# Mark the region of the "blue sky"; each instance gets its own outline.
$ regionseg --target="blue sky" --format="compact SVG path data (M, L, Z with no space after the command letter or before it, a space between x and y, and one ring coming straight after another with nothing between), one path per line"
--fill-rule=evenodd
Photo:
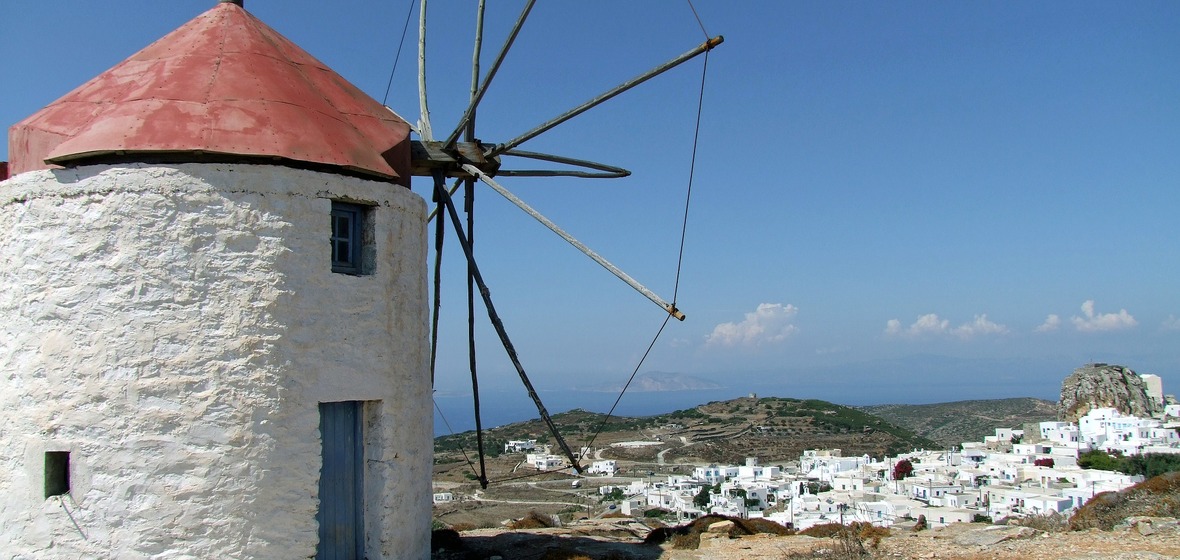
M669 325L641 369L709 377L733 389L852 402L918 402L1011 396L1055 397L1061 378L1088 361L1114 362L1163 377L1166 392L1180 392L1180 156L1180 4L1173 2L744 2L696 0L695 6L708 32L727 39L709 58L691 211L677 301L689 320ZM665 298L672 298L702 59L695 60L522 146L630 168L631 178L609 181L504 178L504 185ZM664 318L658 309L486 188L477 195L477 252L494 300L531 376L542 391L589 386L623 378L634 368ZM540 2L482 106L477 126L484 141L505 140L703 41L702 32L685 2ZM0 121L9 126L215 4L212 0L94 2L9 0L0 30L5 72ZM245 7L379 100L383 98L409 3L398 1L247 0ZM429 89L434 128L449 131L468 98L474 10L465 2L433 1L429 35ZM443 392L465 391L465 305L458 245L447 246L443 346L437 386ZM387 103L410 121L417 120L415 13ZM482 379L489 388L514 388L519 382L483 319L479 339ZM515 18L521 2L497 2L485 25L485 68Z

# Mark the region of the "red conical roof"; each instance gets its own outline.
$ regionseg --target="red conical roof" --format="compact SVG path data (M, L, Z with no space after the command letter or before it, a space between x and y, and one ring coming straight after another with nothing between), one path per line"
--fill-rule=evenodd
M263 158L337 167L369 177L409 185L409 124L232 1L222 3L10 128L11 174L59 165L156 157L194 161Z

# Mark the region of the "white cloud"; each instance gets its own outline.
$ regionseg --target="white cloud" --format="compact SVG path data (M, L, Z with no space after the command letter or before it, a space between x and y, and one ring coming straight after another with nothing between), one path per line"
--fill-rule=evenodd
M985 314L975 316L974 320L952 328L949 321L941 318L936 314L931 313L920 316L917 320L908 327L903 328L901 322L896 319L888 320L884 333L890 336L902 336L912 338L920 337L926 335L950 335L965 339L973 338L978 335L999 334L1005 334L1009 331L1006 326L990 321Z
M1044 323L1034 329L1037 332L1048 332L1055 331L1061 326L1061 320L1059 316L1055 314L1049 314Z
M1078 331L1087 332L1095 332L1117 330L1137 326L1137 321L1123 308L1117 313L1095 314L1093 300L1087 300L1080 306L1085 317L1074 316L1071 320Z
M1005 334L1009 331L1006 326L995 323L987 319L987 315L984 314L975 316L973 321L962 325L954 329L953 334L961 338L966 339L971 338L977 335L984 335L995 334L1000 335Z
M1161 323L1161 328L1165 330L1180 330L1180 318L1178 318L1174 315L1169 315L1169 317Z
M893 319L887 321L887 325L885 331L886 335L915 337L927 334L938 334L945 333L949 328L949 321L939 318L937 314L930 313L920 316L916 321L907 328L903 329L899 320Z
M754 312L746 313L744 320L739 323L727 322L716 325L711 333L706 338L706 346L717 346L728 347L743 346L752 347L781 342L800 330L791 322L799 309L789 304L785 306L778 303L760 303Z

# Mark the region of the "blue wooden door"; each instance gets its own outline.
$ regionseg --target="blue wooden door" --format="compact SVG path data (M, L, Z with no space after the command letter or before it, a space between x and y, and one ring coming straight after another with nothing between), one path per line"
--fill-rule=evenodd
M363 462L362 401L345 401L319 404L322 447L322 467L319 485L320 506L316 518L319 525L319 542L316 560L360 560L364 559L363 494Z

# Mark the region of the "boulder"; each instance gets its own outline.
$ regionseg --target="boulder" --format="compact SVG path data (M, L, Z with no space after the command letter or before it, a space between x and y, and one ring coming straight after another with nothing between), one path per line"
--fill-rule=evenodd
M1098 408L1113 408L1124 414L1147 418L1163 414L1164 403L1149 394L1147 386L1142 377L1129 368L1123 366L1100 363L1093 363L1077 369L1063 381L1058 409L1058 419L1067 422L1075 422L1091 410Z
M733 529L735 525L733 521L726 520L710 524L707 529L707 533L722 534L729 534Z
M1180 531L1180 522L1175 518L1165 517L1137 516L1133 516L1114 526L1114 530L1134 530L1143 536L1147 536L1155 534L1174 534Z

